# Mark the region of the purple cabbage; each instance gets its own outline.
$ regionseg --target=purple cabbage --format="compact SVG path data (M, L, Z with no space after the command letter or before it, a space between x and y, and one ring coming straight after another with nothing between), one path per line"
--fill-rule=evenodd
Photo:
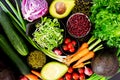
M48 2L45 0L22 0L21 7L22 12L24 19L30 22L31 22L45 15L48 11Z

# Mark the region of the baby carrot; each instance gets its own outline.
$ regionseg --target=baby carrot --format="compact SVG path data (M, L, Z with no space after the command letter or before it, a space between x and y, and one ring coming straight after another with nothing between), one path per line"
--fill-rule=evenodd
M89 52L78 60L77 63L74 64L74 66L75 66L81 63L90 59L94 57L95 53L92 51Z
M30 80L39 80L37 76L33 74L26 74L25 76Z
M83 63L81 63L77 65L73 65L72 67L75 68L81 68L85 66L85 64Z
M67 56L67 58L68 60L72 58L73 57L78 54L78 51L79 53L82 49L87 48L88 48L89 45L85 42L86 43L84 43L79 47L81 48L78 48L77 52L71 55Z
M40 78L41 78L40 72L34 71L36 70L31 70L31 74L32 73Z
M89 49L87 48L82 49L81 51L77 52L75 56L70 59L70 60L65 63L68 65L69 65L73 62L76 61L85 55L89 52Z

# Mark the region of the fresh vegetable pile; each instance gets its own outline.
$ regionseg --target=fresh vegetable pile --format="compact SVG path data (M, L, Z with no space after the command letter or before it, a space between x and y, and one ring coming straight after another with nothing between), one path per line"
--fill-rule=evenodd
M16 80L74 80L107 80L112 77L119 72L119 68L120 52L119 53L120 47L120 31L119 33L120 27L120 5L119 0L94 0L89 2L85 2L81 0L82 4L80 6L77 0L53 0L52 2L48 0L19 0L21 1L14 0L14 4L9 0L0 1L0 6L3 10L0 10L0 25L4 32L0 32L0 47L4 52L4 54L9 57L9 59L16 65L15 67L21 72L19 79ZM91 10L87 12L83 11L86 9L82 9L82 5L84 5ZM79 7L82 11L78 10ZM92 4L91 8L89 4ZM89 16L85 15L89 13ZM28 24L32 24L29 27ZM77 4L77 6L74 5ZM28 34L25 33L30 33Z

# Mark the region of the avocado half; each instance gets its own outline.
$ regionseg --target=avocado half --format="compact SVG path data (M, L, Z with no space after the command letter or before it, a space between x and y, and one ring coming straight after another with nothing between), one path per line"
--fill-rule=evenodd
M43 80L57 80L63 76L67 71L68 69L67 65L64 64L59 62L53 61L50 62L43 66L42 70L41 71L41 76Z
M55 17L55 18L63 18L69 15L72 10L74 8L75 5L75 0L55 0L51 4L49 8L49 12L51 16ZM56 7L57 3L59 6ZM57 10L58 7L58 10ZM56 12L59 11L59 12ZM60 5L59 4L60 4ZM61 12L60 12L61 11Z

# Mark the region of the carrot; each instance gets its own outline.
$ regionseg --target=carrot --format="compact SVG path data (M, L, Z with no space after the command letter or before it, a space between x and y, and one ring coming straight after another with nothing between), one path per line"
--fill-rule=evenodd
M67 56L67 58L65 59L69 60L70 59L79 53L82 49L87 48L88 48L89 45L85 42L86 43L84 43L79 47L81 48L78 48L77 52L71 55Z
M83 62L78 64L79 65L74 65L71 67L76 68L81 68L85 66L86 65L91 63L92 62L88 61L84 63Z
M95 53L92 51L89 52L78 60L77 63L74 64L74 66L76 66L81 63L90 59L94 57Z
M31 74L32 73L40 78L41 78L40 72L34 71L36 70L31 70Z
M39 80L37 76L33 74L26 74L25 76L30 80Z
M83 63L79 63L81 64L76 65L78 66L74 65L71 67L75 68L81 68L85 66L85 64Z
M85 48L80 51L79 52L77 51L76 55L68 61L67 60L66 64L69 65L73 62L76 61L85 55L89 52L89 49L87 48Z

